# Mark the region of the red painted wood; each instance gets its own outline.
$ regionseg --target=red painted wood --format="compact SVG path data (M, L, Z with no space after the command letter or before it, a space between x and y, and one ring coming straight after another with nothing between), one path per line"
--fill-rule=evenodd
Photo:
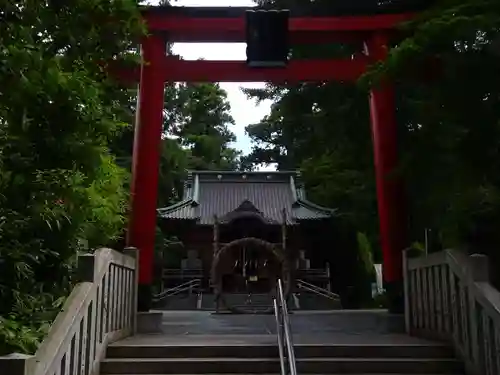
M286 68L249 68L244 61L235 61L181 60L177 58L165 57L161 63L162 74L157 75L158 79L162 79L166 82L270 82L278 83L291 82L326 81L355 81L362 75L368 64L368 59L360 55L354 59L308 60L300 60L290 61ZM132 82L139 72L130 69L124 69L114 68L113 73L124 81Z
M133 246L138 248L140 252L139 277L139 284L147 285L151 284L153 275L153 264L157 209L158 180L160 153L160 145L163 122L164 92L164 83L161 77L163 68L157 63L165 57L166 49L165 41L160 37L151 36L144 39L142 46L143 59L148 63L142 65L141 71L138 106L138 120L136 126L134 144L132 172L130 219L127 237L127 246Z
M367 67L367 60L362 58L339 60L300 60L292 61L284 68L250 68L244 61L211 61L203 60L191 61L175 59L165 59L163 65L164 79L168 82L179 81L198 82L202 81L219 82L257 82L264 81L277 83L288 82L327 81L329 80L350 81L357 80Z
M392 85L383 81L380 86L372 90L370 97L370 108L372 123L372 129L376 178L377 195L381 248L382 246L384 281L391 282L402 280L402 251L406 246L406 217L403 209L404 205L404 196L403 183L395 172L398 164L398 147L395 99ZM382 34L374 34L366 43L367 53L376 60L382 60L386 58L388 49L386 36Z
M415 14L408 13L404 14L397 14L365 16L319 17L291 17L289 24L290 36L292 43L303 43L328 42L348 39L354 37L359 37L359 32L369 32L382 29L393 29L400 24L413 18ZM155 13L144 13L144 19L150 31L164 31L168 32L169 41L176 42L245 42L245 16L230 18L219 18L205 17L201 18Z

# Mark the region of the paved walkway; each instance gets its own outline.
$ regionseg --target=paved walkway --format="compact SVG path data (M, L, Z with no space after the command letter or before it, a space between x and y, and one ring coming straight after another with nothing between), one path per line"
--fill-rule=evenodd
M139 335L127 338L114 344L119 346L128 345L134 346L138 345L161 346L237 346L260 345L277 345L276 336L272 335L168 335L158 334L156 335ZM294 334L293 339L294 345L399 345L425 345L434 344L439 347L443 344L429 342L429 341L400 334L372 335L350 335L346 334L326 335L298 335Z
M340 310L324 312L320 311L295 312L289 316L294 334L361 334L377 334L402 333L404 329L404 321L402 316L391 315L382 310ZM194 335L198 334L221 335L249 334L258 335L276 335L276 323L274 315L244 314L240 315L234 314L216 314L205 311L171 311L164 312L163 325L163 333L171 335Z
M117 345L182 345L205 346L216 345L274 345L276 341L276 324L274 315L248 315L216 314L204 311L172 311L163 313L163 333L148 335L139 335L120 341ZM317 311L301 312L296 312L290 316L294 343L298 345L331 344L344 345L410 345L429 344L429 342L405 335L403 331L403 317L391 315L379 310L351 311L342 310L326 312Z

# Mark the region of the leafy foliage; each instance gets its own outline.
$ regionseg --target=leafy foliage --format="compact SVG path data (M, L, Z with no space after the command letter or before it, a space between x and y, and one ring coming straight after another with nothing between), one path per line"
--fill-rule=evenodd
M383 73L399 77L400 103L400 119L405 128L401 135L404 152L401 168L408 182L414 222L421 228L425 226L438 229L443 246L451 246L466 243L484 248L485 242L495 243L499 240L494 237L485 238L494 234L490 229L499 218L499 182L496 175L500 126L499 92L500 73L497 68L499 60L498 42L500 38L500 7L497 1L444 1L407 26L413 33L393 48L387 63L379 67L365 78L378 78ZM416 79L416 63L438 60L431 66L439 73L424 81Z
M217 84L210 83L198 84L184 84L166 85L165 92L164 121L160 166L159 193L158 206L163 207L180 200L187 169L208 169L231 170L239 168L240 164L240 153L230 145L237 139L230 128L234 124L234 120L230 114L230 105L227 99L227 93ZM134 132L134 124L135 103L131 101L127 107L130 125L123 129L112 145L113 152L118 156L122 166L130 170L132 157L132 148ZM135 98L136 93L132 92L130 96Z
M234 133L228 128L234 124L234 120L230 114L230 105L227 99L227 94L218 84L208 83L198 84L184 83L167 87L165 98L165 124L164 129L166 133L176 138L181 146L188 150L189 168L194 169L213 169L230 170L237 169L239 152L230 147L230 143L236 140Z
M99 62L128 57L122 54L142 31L136 2L131 0L109 1L88 1L53 2L9 1L3 3L0 26L0 303L0 352L18 351L32 352L70 289L72 267L77 253L85 241L92 247L108 243L120 233L123 226L127 194L124 186L128 173L117 165L108 148L109 142L125 124L121 114L128 93L106 76Z
M361 232L357 232L357 240L359 251L360 258L360 262L365 269L366 273L373 276L375 272L373 259L371 245L366 235Z
M0 14L0 237L0 354L12 351L33 352L71 289L73 268L77 252L119 242L124 229L134 132L135 92L121 86L106 75L102 62L118 59L135 64L138 57L123 51L131 51L143 31L136 0L105 1L99 0L84 1L76 0L67 2L6 1ZM160 205L166 205L179 198L186 169L232 169L238 166L239 153L228 145L236 139L227 126L234 124L225 92L216 84L199 85L170 85L166 91L165 125L160 175ZM164 239L160 232L159 243L171 244L174 239Z

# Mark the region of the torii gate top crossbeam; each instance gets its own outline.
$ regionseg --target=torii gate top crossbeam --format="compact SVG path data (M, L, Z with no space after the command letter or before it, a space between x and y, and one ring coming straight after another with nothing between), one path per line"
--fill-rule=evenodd
M167 32L169 42L245 42L245 11L257 8L239 7L195 7L155 6L142 9L142 15L151 32ZM400 24L413 18L414 13L364 15L350 16L345 15L327 16L320 14L291 11L289 28L291 43L322 43L336 41L362 40L366 34L377 30L387 30L396 28Z

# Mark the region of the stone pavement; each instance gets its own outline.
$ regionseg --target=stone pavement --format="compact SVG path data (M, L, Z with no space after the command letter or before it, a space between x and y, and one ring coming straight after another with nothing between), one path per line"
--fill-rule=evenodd
M276 323L274 315L254 315L216 314L205 311L171 311L163 313L163 334L139 335L123 340L116 344L135 345L272 345L276 343ZM402 316L391 315L381 310L341 310L339 311L319 311L295 312L290 315L294 344L299 345L329 344L362 345L366 344L387 345L417 345L429 342L404 335L404 321Z
M156 334L154 335L139 335L123 339L111 345L114 346L139 346L143 345L152 346L222 346L277 345L277 338L273 335L173 335ZM324 335L293 335L293 339L294 345L386 345L390 346L395 345L401 346L416 345L431 345L442 346L442 343L436 343L400 334L392 334L352 335L346 334Z
M311 311L295 312L290 315L292 330L295 334L369 334L403 333L404 329L404 320L403 316L389 314L383 310L339 310L337 311ZM163 333L173 335L214 334L218 335L251 334L257 335L276 334L276 323L274 315L254 314L216 314L206 311L168 311L163 314Z

